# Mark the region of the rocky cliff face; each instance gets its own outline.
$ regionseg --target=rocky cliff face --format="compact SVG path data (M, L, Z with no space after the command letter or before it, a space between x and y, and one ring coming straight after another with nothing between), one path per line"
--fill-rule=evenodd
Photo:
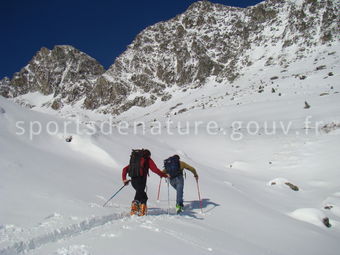
M56 109L65 104L71 104L85 98L83 105L86 109L99 109L107 113L120 113L134 106L144 106L152 104L159 99L165 101L171 98L169 88L187 89L204 86L207 80L212 79L226 87L243 74L244 67L250 66L258 59L266 58L266 65L287 65L291 62L307 56L321 45L339 43L339 5L337 0L269 0L252 7L244 9L230 7L205 1L196 2L184 13L166 22L161 22L147 28L139 34L128 48L105 73L102 67L93 59L71 47L57 46L51 51L43 48L23 70L15 75L11 81L3 79L0 92L4 96L14 96L32 91L39 91L44 94L54 93L56 104L52 104ZM260 52L254 58L254 52Z
M171 20L159 23L142 31L128 48L115 62L102 77L85 102L87 108L94 109L102 105L121 106L120 110L124 110L133 105L143 105L152 104L158 97L162 100L167 100L172 96L167 92L167 88L175 86L179 88L198 87L203 86L208 78L212 78L223 85L231 83L241 75L245 66L252 65L251 52L255 50L275 47L277 55L273 56L266 56L268 65L275 64L286 65L298 58L306 56L319 45L339 40L337 28L337 15L339 8L335 1L289 1L271 0L246 9L234 8L206 1L194 3L187 11ZM128 101L126 99L128 94L135 93L139 95Z
M13 97L13 93L12 88L10 85L10 79L7 77L3 78L5 79L0 80L0 95L1 95L8 98L9 97Z

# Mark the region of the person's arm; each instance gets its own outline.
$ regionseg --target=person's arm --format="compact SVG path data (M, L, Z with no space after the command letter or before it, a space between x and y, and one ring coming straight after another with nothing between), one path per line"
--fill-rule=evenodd
M194 177L197 178L198 178L198 176L197 172L195 168L182 161L180 161L180 168L182 169L186 169L193 173Z
M125 167L124 167L122 171L122 179L125 185L127 185L129 182L130 181L126 179L127 174L129 166L129 165Z
M154 162L150 157L149 159L149 167L153 172L157 174L161 177L167 178L168 176L169 175L163 172L159 169L158 168Z

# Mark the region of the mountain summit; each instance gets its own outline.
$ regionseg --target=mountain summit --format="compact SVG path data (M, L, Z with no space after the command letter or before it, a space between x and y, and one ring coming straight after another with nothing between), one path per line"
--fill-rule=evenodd
M48 95L53 94L54 99L50 106L54 109L59 109L63 103L68 104L81 100L85 96L93 89L93 85L98 77L105 72L105 69L94 59L71 46L65 45L59 45L50 50L44 47L40 49L30 62L19 72L14 74L13 78L10 80L7 78L3 79L0 88L1 95L8 97L15 97L32 92L39 92L44 95Z

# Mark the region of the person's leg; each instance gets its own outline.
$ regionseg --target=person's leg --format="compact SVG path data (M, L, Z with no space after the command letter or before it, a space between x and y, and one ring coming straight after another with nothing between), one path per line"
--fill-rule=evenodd
M141 183L140 200L141 204L140 207L139 216L143 216L147 214L147 202L148 198L146 193L145 191L147 178L146 176L141 179Z
M179 195L178 190L178 186L179 188L178 182L179 184L178 179L178 177L177 177L170 179L170 183L172 187L176 190L176 205L178 205L178 193Z
M139 188L138 179L137 177L133 177L132 179L131 177L131 184L134 189L135 189L135 193L134 200L137 201L138 201L138 197L139 193L138 190L139 190L138 186Z
M145 191L147 178L146 176L144 177L138 177L134 179L136 179L132 184L135 190L136 190L135 199L136 200L137 200L139 204L138 209L138 216L144 216L147 212L147 205L146 205L148 198L146 193Z
M135 190L135 194L134 199L131 204L131 209L130 214L131 216L137 214L139 211L140 204L139 197L139 182L138 177L134 177L132 178L131 179L131 184L132 186Z
M177 181L176 190L177 191L176 202L179 206L183 207L184 206L183 203L183 195L184 191L183 193L184 187L184 179L182 175L177 177L176 176Z
M140 184L140 200L141 204L146 204L148 199L148 198L147 194L145 190L146 190L147 176L143 177L142 177L140 181L141 181Z
M176 179L178 178L173 178L168 180L170 180L170 184L177 192L177 180Z
M183 211L183 195L184 183L184 179L182 175L177 177L176 177L170 180L170 184L176 189L176 209L177 213L179 213Z
M136 190L135 197L136 198L133 198L141 203L147 204L146 203L148 199L147 195L145 191L147 177L135 177L137 178L132 178L131 183L134 189Z

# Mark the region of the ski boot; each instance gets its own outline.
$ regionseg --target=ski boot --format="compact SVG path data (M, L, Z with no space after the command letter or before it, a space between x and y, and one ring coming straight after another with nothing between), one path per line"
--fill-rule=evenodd
M131 205L131 209L130 214L131 216L139 213L140 208L140 204L139 201L135 200L133 201L132 201Z
M183 212L183 206L178 204L176 206L176 213L179 214Z
M140 208L138 216L145 216L147 213L147 205L143 203L144 204L140 204Z

